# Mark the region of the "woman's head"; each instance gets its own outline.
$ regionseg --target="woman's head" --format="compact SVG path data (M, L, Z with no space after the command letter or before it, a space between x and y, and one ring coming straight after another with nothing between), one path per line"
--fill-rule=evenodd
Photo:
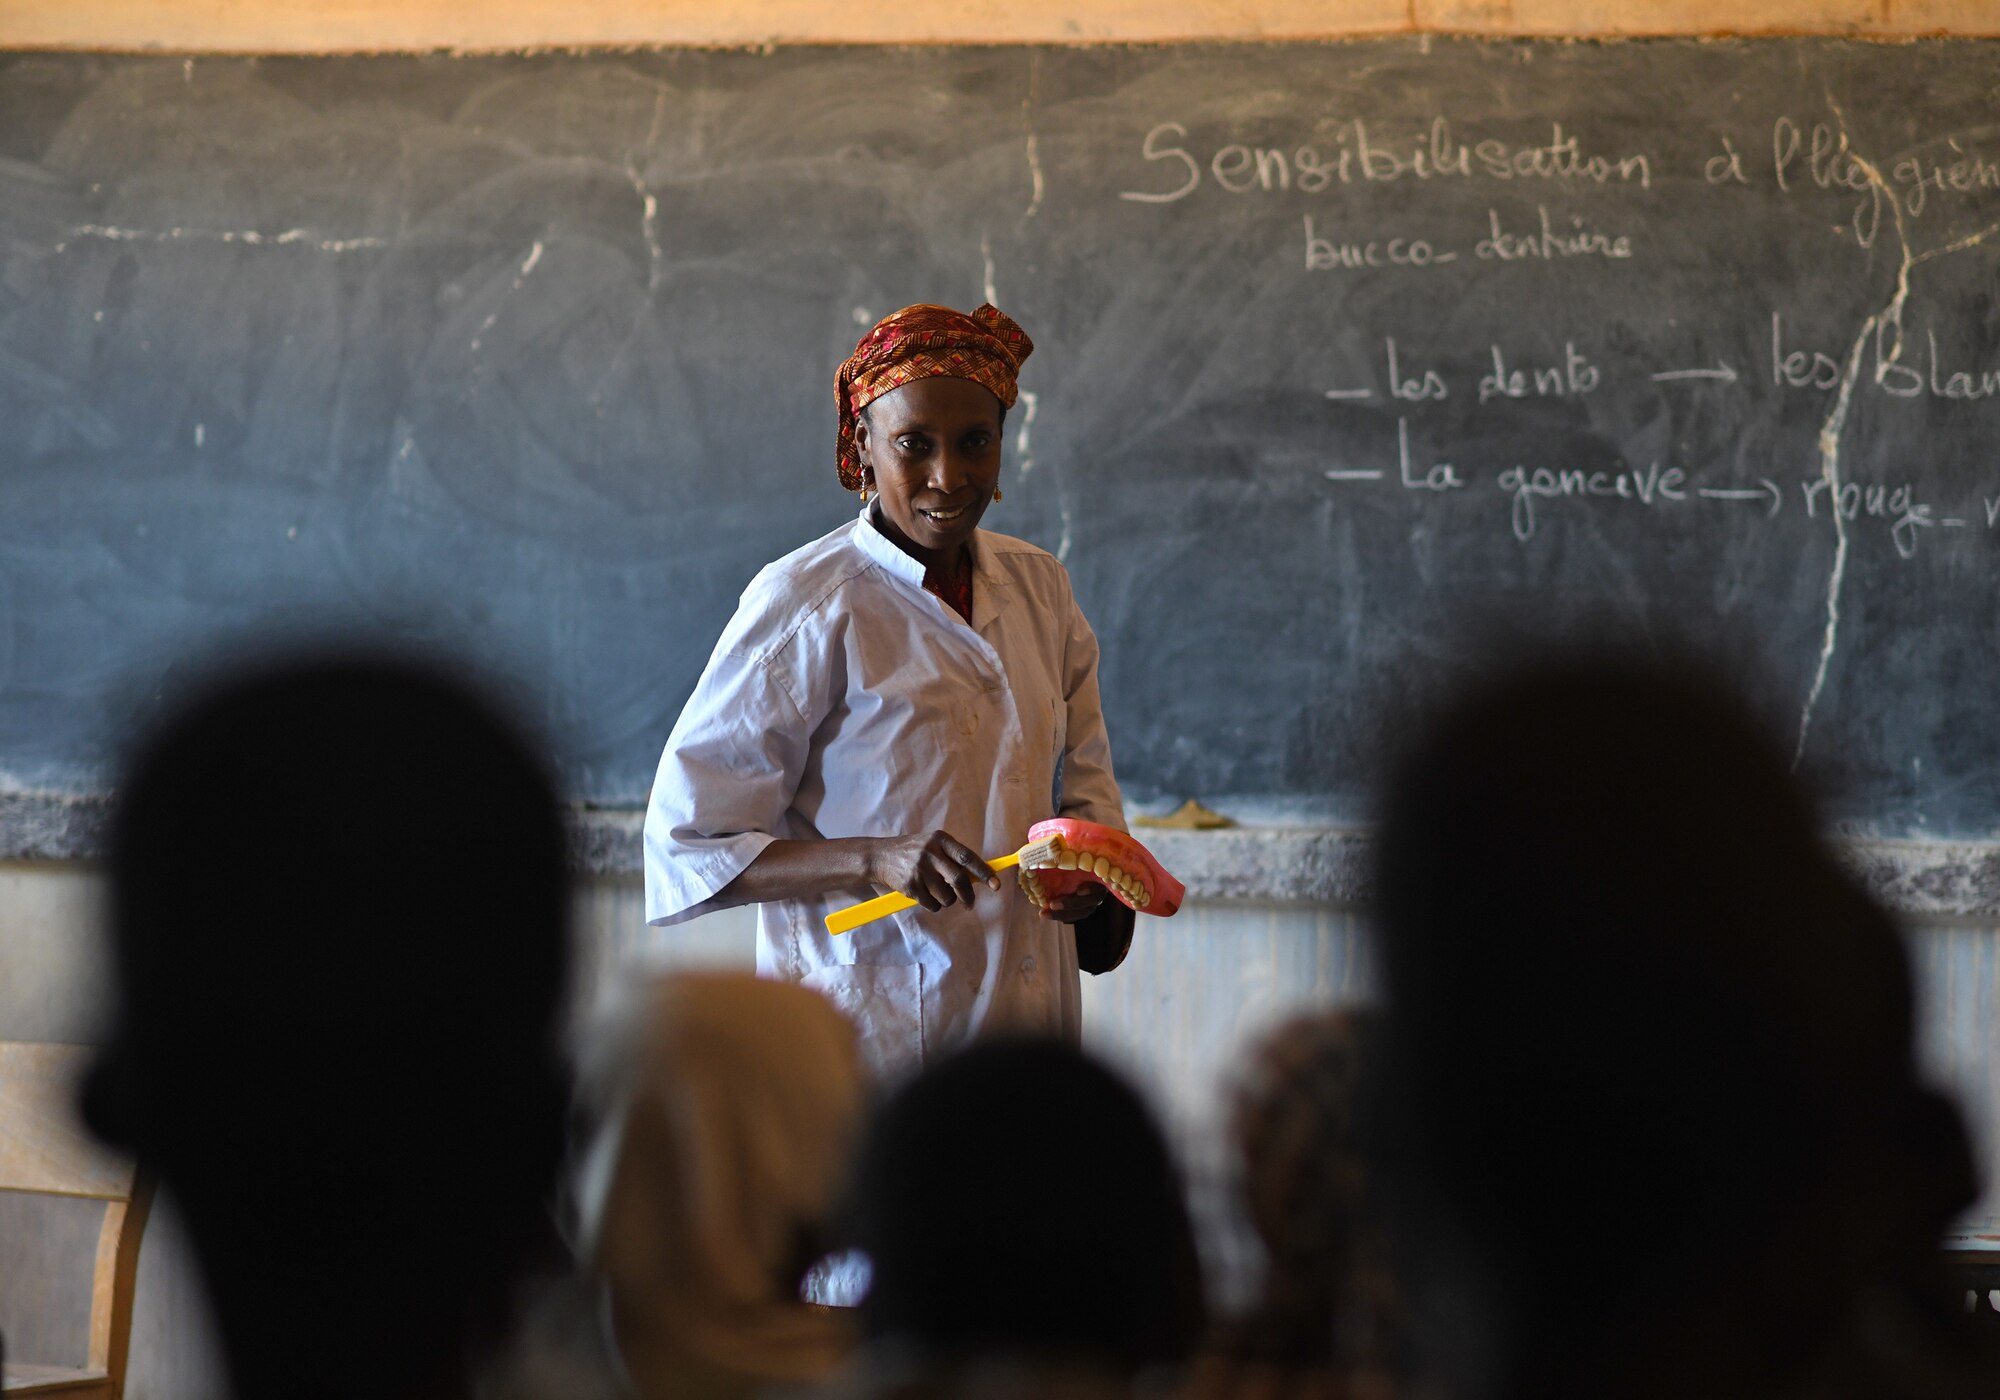
M873 1261L873 1282L862 1308L867 1333L941 1358L1008 1357L1070 1360L1134 1368L1181 1357L1195 1340L1201 1318L1199 1274L1179 1182L1161 1135L1137 1095L1109 1071L1074 1048L1051 1041L986 1042L929 1068L888 1100L865 1138L854 1174L854 1241Z
M967 315L942 306L920 303L891 314L864 335L836 375L837 461L841 483L848 490L880 492L886 521L921 553L946 553L970 538L998 482L1003 414L1016 401L1018 372L1034 345L1015 322L988 304Z
M883 395L860 411L854 432L864 483L878 495L883 521L922 557L952 558L957 548L971 538L996 490L1000 471L1002 406L993 392L969 379L939 377L916 381Z

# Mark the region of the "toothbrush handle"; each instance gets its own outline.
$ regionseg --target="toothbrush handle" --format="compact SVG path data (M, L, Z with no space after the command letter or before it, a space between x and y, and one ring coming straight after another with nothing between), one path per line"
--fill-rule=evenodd
M919 901L900 893L890 893L829 914L824 918L829 934L839 935L903 909L916 906Z

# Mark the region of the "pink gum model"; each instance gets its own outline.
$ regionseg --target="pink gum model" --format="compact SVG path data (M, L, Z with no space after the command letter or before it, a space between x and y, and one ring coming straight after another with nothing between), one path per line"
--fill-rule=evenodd
M1166 871L1140 842L1121 830L1073 818L1055 818L1036 823L1028 832L1030 844L1058 835L1062 844L1053 864L1038 860L1032 869L1025 861L1019 871L1020 884L1032 903L1040 907L1091 882L1100 884L1133 910L1163 917L1176 913L1186 893L1183 884Z

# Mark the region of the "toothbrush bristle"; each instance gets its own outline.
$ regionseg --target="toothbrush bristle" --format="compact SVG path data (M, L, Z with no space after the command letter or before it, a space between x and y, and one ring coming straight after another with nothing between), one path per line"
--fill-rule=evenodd
M1055 866L1058 856L1065 845L1059 833L1053 833L1032 843L1021 851L1020 864L1024 869L1051 868Z

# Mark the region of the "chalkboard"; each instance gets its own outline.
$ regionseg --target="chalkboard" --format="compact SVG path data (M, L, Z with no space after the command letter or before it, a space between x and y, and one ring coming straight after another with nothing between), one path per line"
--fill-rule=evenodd
M572 795L612 806L641 800L666 733L749 575L852 512L833 479L830 374L865 324L908 301L999 302L1036 337L993 526L1060 552L1101 637L1114 752L1129 794L1359 817L1383 731L1500 637L1534 639L1590 624L1644 644L1690 635L1719 648L1830 786L1838 819L1864 834L1969 838L2000 829L2000 460L2000 47L1803 41L1591 44L1392 41L1325 45L943 49L277 59L12 55L0 73L0 784L56 792L101 792L126 705L219 635L355 622L484 659L561 738Z

